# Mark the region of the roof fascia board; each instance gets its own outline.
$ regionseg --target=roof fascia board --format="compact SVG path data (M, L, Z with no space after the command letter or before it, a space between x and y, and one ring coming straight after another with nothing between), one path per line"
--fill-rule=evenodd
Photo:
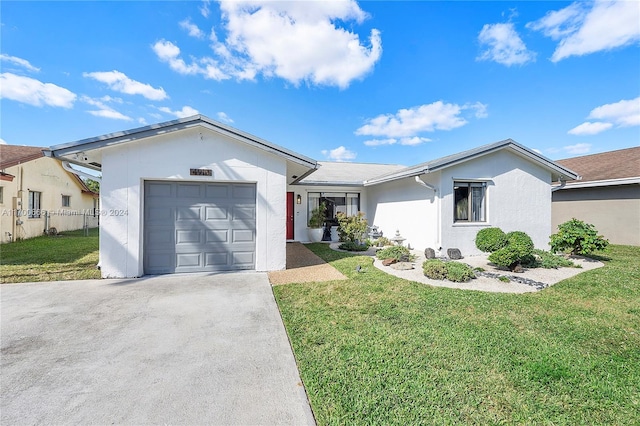
M575 180L580 179L580 176L574 172L549 159L514 142L513 142L510 148L520 154L540 163L545 167L552 170L557 172L560 176L565 178L565 180Z
M640 184L640 177L632 177L630 178L623 178L581 182L579 181L574 183L568 182L563 186L559 184L554 184L554 187L560 190L584 188L597 187L612 186L634 184Z
M317 161L293 152L241 131L221 124L201 115L189 117L130 130L113 133L69 143L57 145L50 148L52 157L58 157L107 147L136 140L199 126L211 129L239 141L255 146L272 153L284 156L291 161L301 165L313 168L317 167Z
M361 187L365 186L362 183L346 182L337 181L327 182L311 181L313 182L297 182L297 185L304 186L324 186L331 187L335 186L350 187Z

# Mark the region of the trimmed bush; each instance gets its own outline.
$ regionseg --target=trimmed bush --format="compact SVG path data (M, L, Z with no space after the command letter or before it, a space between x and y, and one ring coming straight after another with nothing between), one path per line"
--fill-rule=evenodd
M476 236L475 242L476 246L480 251L485 252L494 252L504 247L507 243L506 235L500 228L494 227L489 228L485 228L479 231Z
M550 236L551 251L554 253L559 252L570 252L571 254L588 255L595 251L599 251L604 249L608 246L609 242L596 232L595 226L574 218L558 226L559 232Z
M501 267L508 268L512 270L521 262L531 256L533 252L534 245L531 239L526 233L519 231L515 231L506 234L506 238L507 242L506 246L492 253L488 258L491 262Z
M422 266L424 275L431 279L440 280L446 279L455 282L466 282L476 277L471 267L465 264L457 262L444 262L438 259L429 259L424 262Z
M336 218L339 224L338 231L340 241L347 242L358 242L366 239L366 234L368 226L367 220L363 217L366 215L362 212L358 212L356 215L348 216L344 213L340 212L336 214Z
M392 247L387 247L378 251L376 254L377 258L382 260L389 259L394 259L399 262L404 261L411 261L415 257L411 255L409 249L403 246L390 246Z
M444 262L440 260L436 259L429 259L424 262L422 266L424 275L431 279L440 280L444 280L447 275L447 269Z
M446 262L445 266L447 271L446 277L449 281L458 282L466 282L476 277L471 267L465 264L457 262Z
M341 244L339 246L340 249L344 250L357 252L364 251L368 250L369 246L369 245L368 241L363 244L358 244L354 242L349 241Z

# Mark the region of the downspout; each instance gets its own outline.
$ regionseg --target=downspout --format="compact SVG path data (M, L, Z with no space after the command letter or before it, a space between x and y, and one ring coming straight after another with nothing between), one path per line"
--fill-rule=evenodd
M566 183L566 180L561 178L560 181L560 185L551 189L551 191L552 193L565 187Z
M441 249L441 224L440 199L437 188L423 181L419 176L415 176L415 182L420 185L424 187L433 191L435 195L436 201L436 212L437 234L437 238L435 250L440 251Z
M101 183L101 178L72 168L68 161L61 161L61 162L63 169L71 173L96 181Z

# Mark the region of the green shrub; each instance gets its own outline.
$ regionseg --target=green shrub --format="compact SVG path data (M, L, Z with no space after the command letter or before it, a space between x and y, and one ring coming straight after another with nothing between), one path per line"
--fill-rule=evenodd
M345 242L358 242L366 239L366 234L368 226L367 220L363 217L366 215L362 212L358 212L356 215L348 216L344 213L340 212L335 215L339 225L338 228L339 240Z
M389 246L393 245L393 242L389 239L388 238L383 236L384 237L379 237L379 238L375 240L375 245L377 245L379 247Z
M318 207L314 208L311 213L310 217L308 221L308 228L322 228L326 219L326 213L327 207L325 202L321 202Z
M424 275L431 279L440 280L448 279L449 281L458 282L466 282L476 277L471 267L465 264L457 262L447 262L437 259L429 259L424 262L422 266Z
M423 262L423 272L425 276L431 279L440 280L444 280L447 275L447 269L444 262L440 260L436 259L430 259Z
M551 251L554 253L559 252L570 252L571 254L588 255L595 251L599 251L604 249L608 246L609 242L596 232L595 226L573 218L571 220L559 225L557 233L550 236Z
M446 272L446 277L449 281L458 282L466 282L476 277L471 267L465 264L457 262L447 262L445 263L447 274Z
M500 228L494 227L489 228L485 228L479 231L476 236L475 242L476 246L480 251L485 252L493 252L498 250L504 247L507 242L506 235Z
M539 249L534 249L532 254L521 261L522 266L529 268L535 268L556 269L562 267L576 267L576 265L570 260L558 255Z
M389 259L394 259L397 261L410 261L416 258L412 254L411 256L409 249L403 246L392 246L379 250L376 254L377 257L382 260Z
M516 231L506 234L506 238L507 242L506 246L492 253L487 259L498 266L513 269L517 264L530 257L533 253L534 245L530 237L526 233L519 231Z
M349 241L339 245L339 248L343 250L359 252L368 250L369 246L368 241L363 244L359 244L355 242Z

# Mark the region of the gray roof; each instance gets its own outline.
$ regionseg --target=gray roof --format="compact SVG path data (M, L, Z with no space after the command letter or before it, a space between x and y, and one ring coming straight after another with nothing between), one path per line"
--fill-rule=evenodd
M365 181L381 175L399 171L407 167L401 165L379 164L356 163L346 162L318 162L318 168L311 174L298 182L300 185L319 185L362 186Z
M365 187L404 178L417 176L439 170L468 161L472 159L504 149L509 149L519 155L530 160L551 171L554 180L579 179L579 175L567 168L518 143L511 139L505 140L482 146L469 150L430 161L385 174L369 179L364 182Z
M58 158L67 155L94 150L170 132L198 126L203 126L240 141L276 154L281 155L291 161L310 168L315 168L317 163L312 159L232 127L216 121L202 115L193 116L114 133L53 146L50 149L50 153L44 153L49 156Z

